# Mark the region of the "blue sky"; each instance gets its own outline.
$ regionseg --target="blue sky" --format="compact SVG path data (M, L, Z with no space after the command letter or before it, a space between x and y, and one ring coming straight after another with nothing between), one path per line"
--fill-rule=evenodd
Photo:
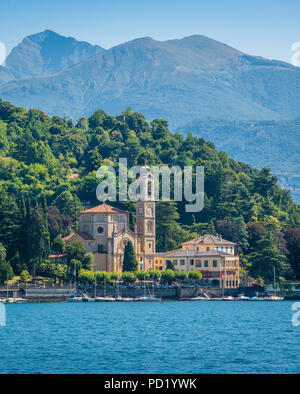
M300 41L300 0L253 0L249 1L233 0L212 0L208 1L196 0L66 0L0 0L0 42L4 43L9 51L12 47L16 45L27 35L49 29L53 30L60 34L70 36L109 48L120 43L139 37L150 36L155 39L162 40L177 38L195 34L201 34L223 42L247 53L290 62L292 54L291 45L295 42Z

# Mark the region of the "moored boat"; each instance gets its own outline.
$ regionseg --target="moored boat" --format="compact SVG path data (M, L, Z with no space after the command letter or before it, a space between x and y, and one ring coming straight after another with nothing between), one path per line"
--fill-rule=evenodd
M115 298L115 301L118 302L133 302L134 300L133 298L123 297L119 297Z
M256 296L249 298L249 301L264 301L264 297L259 297Z
M28 301L25 299L19 298L15 298L14 301L16 303L24 303Z
M138 301L143 302L161 302L161 299L159 298L154 297L150 297L144 296L146 297L142 297L138 298Z
M236 299L234 297L230 296L225 296L227 297L223 297L222 300L225 301L235 301Z
M95 300L95 302L114 302L115 300L115 298L111 297L96 297Z
M68 302L81 302L83 301L83 297L74 297L76 296L68 298L65 300Z
M272 296L264 297L265 302L266 301L280 301L284 300L284 297L277 296L275 295L270 295Z

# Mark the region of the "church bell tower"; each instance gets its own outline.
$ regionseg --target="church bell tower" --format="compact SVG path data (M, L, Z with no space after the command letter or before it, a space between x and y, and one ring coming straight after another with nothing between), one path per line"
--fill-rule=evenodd
M154 184L154 180L149 167L143 166L139 180L139 184L138 189L139 197L136 203L136 229L138 240L138 244L139 246L137 256L139 265L139 269L147 270L155 268L155 261L154 261L156 249L155 216L155 203Z

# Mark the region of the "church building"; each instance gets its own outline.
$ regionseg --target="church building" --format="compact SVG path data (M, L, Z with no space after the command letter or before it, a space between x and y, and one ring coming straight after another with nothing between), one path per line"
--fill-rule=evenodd
M135 231L131 231L129 227L129 212L123 211L104 203L93 208L82 211L79 216L79 232L71 234L63 239L67 243L71 243L75 241L82 241L87 251L94 253L95 263L95 270L100 271L106 271L110 272L115 271L122 272L123 258L124 250L128 241L132 241L138 262L138 270L147 270L155 268L156 239L155 230L155 210L154 187L154 181L149 168L146 168L146 172L139 177L138 190L138 199L136 202L136 222Z

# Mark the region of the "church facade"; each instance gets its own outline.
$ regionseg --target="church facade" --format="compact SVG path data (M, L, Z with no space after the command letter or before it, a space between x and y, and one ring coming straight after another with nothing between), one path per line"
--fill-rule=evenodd
M154 181L149 169L145 174L140 176L138 189L139 197L136 203L136 222L135 231L131 231L129 227L129 212L123 211L104 203L93 208L82 211L79 216L79 231L64 238L66 243L71 243L75 241L82 241L86 250L93 253L95 260L95 270L111 272L115 271L122 272L124 250L127 243L131 241L134 247L138 263L138 270L147 270L155 268L156 239L155 228L155 214Z

